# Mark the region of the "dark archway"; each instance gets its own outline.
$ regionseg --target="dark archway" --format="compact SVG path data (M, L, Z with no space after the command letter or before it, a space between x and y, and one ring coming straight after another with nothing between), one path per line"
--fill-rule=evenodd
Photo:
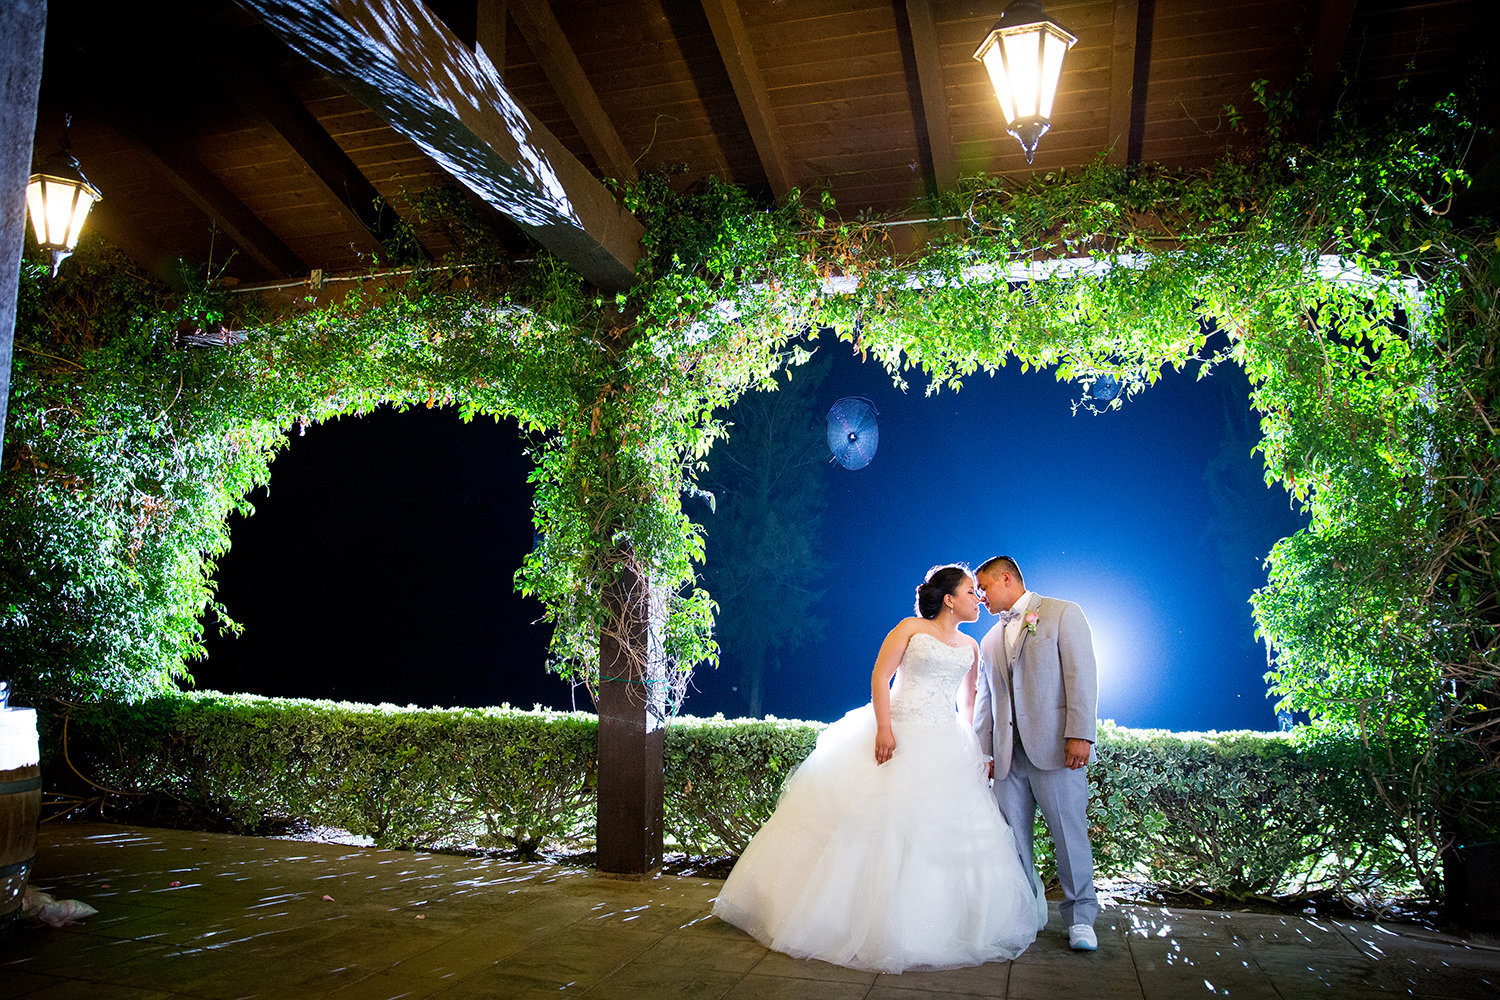
M233 544L216 571L219 599L246 632L207 639L208 657L192 665L196 687L277 696L453 707L497 706L573 708L572 686L542 669L550 636L541 605L514 592L514 573L532 546L530 464L515 424L482 418L463 424L454 408L415 407L401 413L388 407L311 426L275 458L270 487L253 492L254 517L231 517Z

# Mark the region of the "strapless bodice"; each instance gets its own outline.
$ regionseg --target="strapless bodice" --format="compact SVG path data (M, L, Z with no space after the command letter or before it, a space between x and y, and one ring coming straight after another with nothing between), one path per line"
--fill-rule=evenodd
M925 632L918 632L910 638L891 693L891 716L893 725L910 724L928 725L951 724L955 713L956 692L960 681L974 663L974 653L971 646L954 647Z

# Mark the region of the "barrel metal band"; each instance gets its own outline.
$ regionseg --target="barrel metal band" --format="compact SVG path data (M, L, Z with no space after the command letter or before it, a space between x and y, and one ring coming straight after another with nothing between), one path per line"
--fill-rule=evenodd
M42 779L39 775L31 778L8 782L0 782L0 795L20 794L41 789L43 785Z
M30 869L35 859L34 855L31 857L9 865L0 866L0 882L14 875L20 875L25 876Z

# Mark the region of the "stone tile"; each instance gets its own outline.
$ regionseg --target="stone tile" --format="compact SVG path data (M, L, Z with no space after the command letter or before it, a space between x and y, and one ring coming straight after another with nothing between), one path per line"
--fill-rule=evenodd
M130 960L164 950L160 945L97 936L77 927L52 928L36 927L13 933L0 954L0 970L7 974L12 970L36 973L53 973L73 977L89 977Z
M1328 958L1347 961L1358 961L1364 957L1346 935L1330 922L1312 918L1250 914L1235 914L1235 929L1237 938L1244 943L1255 957L1315 953Z
M957 995L966 996L1005 997L1011 970L1011 962L993 962L979 966L945 970L909 970L899 974L880 974L876 980L874 989L904 991L910 996L912 991L919 991L930 995L948 997Z
M992 1000L997 997L1003 997L1004 993L981 993L977 994L946 992L937 994L924 990L902 989L894 986L877 983L865 996L865 1000L921 1000L928 997L938 996L945 1000Z
M1107 997L1111 1000L1138 1000L1143 995L1135 968L1126 949L1121 945L1107 951L1102 940L1100 951L1092 953L1071 951L1064 938L1053 948L1041 951L1034 947L1011 964L1007 996L1016 1000L1088 1000L1092 997Z
M871 988L871 984L788 977L776 975L749 974L745 976L724 995L724 1000L862 1000Z
M59 982L60 976L18 970L12 967L0 968L0 1000L5 1000L28 995ZM0 949L3 949L6 939L0 936Z
M492 967L462 979L437 993L430 995L435 1000L535 1000L544 997L553 998L582 996L598 979L586 981L554 978L544 975Z
M626 1000L658 1000L668 997L678 1000L718 1000L742 979L742 974L676 966L657 966L644 957L622 967L590 987L586 996Z
M1309 949L1294 949L1289 946L1277 946L1277 950L1256 953L1255 964L1269 977L1284 996L1295 995L1317 996L1328 995L1330 990L1351 993L1405 991L1399 984L1394 972L1381 963L1335 950L1325 952Z
M1098 953L1072 953L1057 920L1010 966L882 976L776 955L710 913L721 883L700 877L621 880L556 866L92 824L43 828L36 884L99 907L102 912L78 928L19 930L0 940L0 1000L20 996L157 997L343 997L347 1000L519 998L588 993L592 997L816 998L1012 997L1018 1000L1151 999L1216 993L1295 1000L1391 996L1459 1000L1500 994L1500 952L1419 928L1288 916L1111 906L1100 913Z
M1229 995L1240 1000L1280 1000L1273 982L1258 968L1225 963L1196 963L1189 961L1166 964L1141 963L1138 959L1137 970L1140 991L1146 1000L1180 1000L1185 997Z
M481 928L458 935L398 963L390 970L406 976L448 979L460 978L493 965L508 956L527 948L537 938L510 934L487 927Z
M1232 914L1216 911L1199 911L1163 908L1157 909L1135 906L1119 907L1118 925L1131 940L1156 938L1201 941L1219 940L1228 941L1234 937Z
M663 934L678 930L705 916L708 912L704 909L655 904L647 900L632 899L597 905L583 918L583 922L627 926L632 929L652 931Z
M221 1000L249 997L313 995L313 991L304 985L317 982L323 991L347 984L360 977L358 970L337 968L284 955L269 962L262 956L202 949L190 951L164 951L108 969L107 981L143 989L186 993Z
M681 928L681 932L714 937L720 939L731 939L754 940L741 929L720 919L710 913L687 923Z
M140 989L107 983L90 982L83 980L64 980L46 989L26 995L29 1000L169 1000L175 995L167 992ZM0 996L6 995L0 991Z
M754 975L810 980L861 984L867 987L873 985L877 974L848 968L813 959L798 959L773 951L769 951L751 970Z
M689 929L667 935L636 960L666 966L743 974L751 969L768 954L768 949L747 935L741 933L731 936L714 933L694 933Z
M554 984L559 987L570 984L587 987L620 968L660 941L659 935L612 928L593 928L587 934L569 927L503 959L487 972L516 975Z
M411 921L412 927L399 929L362 926L353 921L345 921L335 933L318 932L308 934L305 939L288 947L282 954L288 958L311 962L326 966L356 966L370 972L388 968L431 949L447 940L447 936L427 930L421 922Z
M394 968L374 973L321 995L329 1000L424 1000L450 988L460 979L432 978L404 974Z

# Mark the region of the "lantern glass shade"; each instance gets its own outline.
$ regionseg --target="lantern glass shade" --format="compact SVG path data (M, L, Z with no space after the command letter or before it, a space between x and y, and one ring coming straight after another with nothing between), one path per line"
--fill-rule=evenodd
M1019 0L1009 7L973 56L986 67L1009 131L1021 142L1027 161L1031 163L1038 141L1051 125L1051 116L1064 56L1078 39L1047 17L1040 4L1029 0Z
M75 159L65 152L52 158L30 177L27 192L28 208L36 238L41 247L54 253L54 266L76 247L82 225L92 207L101 197L100 192L82 174Z

